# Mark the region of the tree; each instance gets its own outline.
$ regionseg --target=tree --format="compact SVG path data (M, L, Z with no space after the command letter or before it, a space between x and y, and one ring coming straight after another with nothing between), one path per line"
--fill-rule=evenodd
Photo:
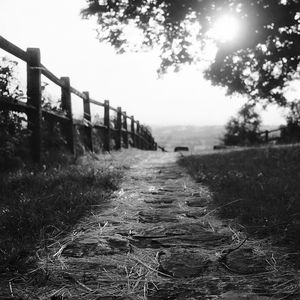
M244 31L238 40L230 43L216 41L218 51L215 59L205 73L206 78L212 81L216 85L227 87L228 94L238 93L246 95L254 102L263 100L267 103L274 102L285 106L284 88L288 81L299 77L300 45L299 41L300 27L300 0L87 0L87 7L81 11L84 18L97 16L99 25L98 38L102 41L106 41L114 45L120 53L133 49L158 46L161 51L161 72L165 72L172 67L177 71L182 64L189 63L195 63L201 59L201 50L207 45L208 39L207 33L216 20L222 15L229 14L238 19Z
M254 106L247 104L246 103L239 111L236 117L232 117L228 122L225 127L226 131L223 138L224 145L251 145L259 142L260 140L259 132L261 123L261 119L259 115L255 110Z

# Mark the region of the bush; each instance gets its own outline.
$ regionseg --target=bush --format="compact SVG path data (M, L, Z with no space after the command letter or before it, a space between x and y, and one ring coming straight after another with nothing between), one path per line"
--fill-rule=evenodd
M299 142L300 140L300 101L296 101L289 104L289 112L287 116L287 125L281 128L281 141L284 143L292 143Z
M225 127L226 132L223 138L224 145L250 145L258 143L260 141L259 130L260 132L261 119L259 115L255 111L253 105L245 104L239 111L236 117L232 117L228 122Z

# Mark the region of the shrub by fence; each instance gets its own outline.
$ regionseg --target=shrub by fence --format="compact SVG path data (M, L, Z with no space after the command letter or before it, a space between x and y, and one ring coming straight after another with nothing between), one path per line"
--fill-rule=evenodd
M39 48L27 48L26 52L4 38L0 35L0 48L27 63L27 103L23 102L15 98L6 96L0 96L0 110L5 110L26 113L28 122L28 126L31 132L31 149L33 160L40 163L42 154L42 124L43 120L54 126L53 124L58 122L61 126L61 131L65 138L70 152L75 153L76 126L85 133L84 144L87 149L93 152L95 148L100 148L105 151L109 151L113 148L118 150L122 147L127 148L130 146L145 150L157 150L157 145L148 128L142 125L131 116L127 116L126 112L122 111L121 107L115 108L111 107L107 99L103 103L90 98L89 92L81 92L71 86L69 77L64 77L58 78L41 63L41 57ZM42 93L41 76L43 75L61 88L61 101L62 113L52 110L47 110L42 108ZM77 120L73 119L71 94L78 96L83 102L83 109L84 113L83 120ZM91 118L91 112L90 103L103 108L103 124L93 124ZM116 113L115 126L112 126L111 112ZM99 141L96 145L96 139ZM98 138L94 136L98 134ZM130 124L128 127L128 120Z

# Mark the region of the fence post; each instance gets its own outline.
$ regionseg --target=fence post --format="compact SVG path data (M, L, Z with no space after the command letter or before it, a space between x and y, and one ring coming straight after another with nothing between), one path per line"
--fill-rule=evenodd
M68 77L62 77L59 79L63 82L63 87L61 89L61 95L62 109L66 111L66 115L69 119L70 120L65 123L67 124L63 124L63 129L65 137L66 138L68 147L72 154L75 154L74 134L73 119L72 108L71 99L70 82L70 78Z
M149 146L149 150L153 150L153 139L150 133L151 132L148 132L148 136Z
M140 127L141 142L141 150L145 150L145 141L144 136L145 132L144 134L144 128L142 124Z
M84 120L88 121L87 122L87 126L84 124L87 137L87 141L88 147L92 153L93 151L93 144L92 131L91 114L90 105L90 101L89 92L85 91L83 93L85 97L83 100L84 116Z
M140 129L140 124L138 120L136 123L136 147L139 149L141 149L141 144Z
M148 143L147 142L147 134L144 126L142 126L142 131L144 140L143 138L143 149L146 150L147 150Z
M151 139L151 150L155 150L155 142L153 137L151 133L151 137L150 135Z
M123 127L125 131L124 132L124 147L127 148L128 148L128 135L127 120L127 116L126 112L123 112Z
M36 48L27 48L27 55L28 59L27 64L27 103L35 107L35 110L28 113L28 127L32 131L31 142L33 162L34 161L38 163L41 161L42 133L41 130L42 118L41 97L42 99L41 80L41 75L40 62L41 60L40 49Z
M147 128L143 128L145 129L145 150L150 150L149 136Z
M109 100L105 100L104 103L104 126L106 127L106 131L104 141L104 150L109 152L110 150L110 141L111 137L110 114L110 109Z
M154 139L152 135L152 133L150 137L151 141L151 150L155 150L155 144Z
M265 142L268 143L269 141L269 132L267 129L265 132Z
M131 130L132 146L135 147L136 147L136 142L135 129L135 125L134 116L131 116Z
M151 137L149 132L147 128L146 130L146 136L147 146L147 150L151 150Z
M117 107L117 112L116 129L116 143L115 147L117 151L118 150L121 149L122 143L122 111L121 107Z

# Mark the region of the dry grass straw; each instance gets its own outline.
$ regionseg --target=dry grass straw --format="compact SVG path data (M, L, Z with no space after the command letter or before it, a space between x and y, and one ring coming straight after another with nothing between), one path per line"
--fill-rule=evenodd
M88 258L67 258L62 256L63 249L66 247L64 243L53 255L39 259L39 269L34 271L38 273L43 272L48 278L48 284L52 288L51 295L60 296L67 295L73 299L94 299L103 297L126 297L126 299L147 299L147 295L150 288L155 287L158 282L163 282L161 275L165 275L157 271L158 267L158 262L155 258L154 250L134 248L132 252L126 254L106 255ZM49 292L45 294L42 290L36 292L41 299L47 299Z
M111 216L112 222L97 223L97 214L84 220L75 228L73 233L69 233L64 237L58 236L56 240L52 240L50 244L45 241L40 244L42 245L36 252L37 262L37 268L33 270L21 278L12 279L12 285L16 284L14 290L15 295L24 297L30 295L30 299L48 299L55 296L68 297L72 299L95 299L108 297L108 299L120 298L133 299L146 299L150 289L156 288L157 284L167 280L167 275L158 271L159 264L156 258L156 250L152 249L140 249L134 246L130 245L130 252L116 253L112 255L104 255L77 257L72 257L64 255L64 250L73 245L77 245L80 240L92 235L96 239L110 238L115 236L115 227L112 223L120 221L118 217Z

